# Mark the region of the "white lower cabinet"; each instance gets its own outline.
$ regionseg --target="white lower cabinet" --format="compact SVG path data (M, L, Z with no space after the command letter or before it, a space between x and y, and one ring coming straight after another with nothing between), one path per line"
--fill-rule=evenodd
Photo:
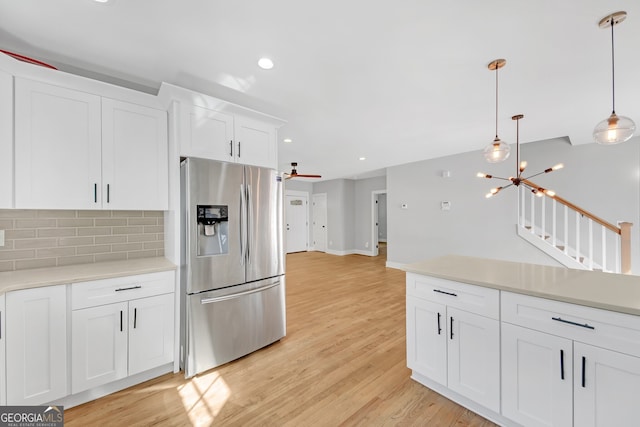
M572 340L509 324L502 323L502 415L525 426L572 426L573 369Z
M173 361L174 331L174 311L173 272L168 272L72 284L72 300L75 308L72 312L72 393L74 394L164 365Z
M54 401L67 395L67 308L66 285L58 285L10 292L6 294L6 387L7 393L5 402L9 405L38 405Z
M500 325L498 319L498 291L432 278L407 274L407 364L413 371L497 413L500 409ZM495 318L488 317L484 314L492 314Z
M638 425L638 407L640 392L640 358L577 342L574 345L574 426L587 427L625 426Z

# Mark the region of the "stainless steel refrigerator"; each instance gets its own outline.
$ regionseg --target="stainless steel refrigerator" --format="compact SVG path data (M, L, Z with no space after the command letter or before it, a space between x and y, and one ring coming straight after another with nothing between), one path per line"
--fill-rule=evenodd
M286 334L282 182L275 170L195 158L188 158L181 163L181 223L182 227L181 298L182 327L181 332L181 365L187 378L248 354L282 338Z

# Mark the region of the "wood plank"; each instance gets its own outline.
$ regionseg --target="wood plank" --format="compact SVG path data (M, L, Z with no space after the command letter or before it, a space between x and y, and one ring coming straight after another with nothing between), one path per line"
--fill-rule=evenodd
M287 254L287 336L278 342L245 357L186 380L182 374L169 374L123 391L65 411L65 421L68 426L109 425L144 425L305 426L309 425L332 426L489 426L493 424L410 379L410 370L406 367L405 306L405 275L402 271L385 268L385 245L381 245L379 257L353 255L340 257L317 252Z

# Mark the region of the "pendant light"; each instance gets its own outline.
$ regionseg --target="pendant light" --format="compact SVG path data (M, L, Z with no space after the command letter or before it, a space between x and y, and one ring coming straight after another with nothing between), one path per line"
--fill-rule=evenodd
M488 64L488 70L495 71L496 79L496 86L495 84L496 92L496 133L494 141L485 148L484 155L486 160L491 163L498 163L508 159L510 152L510 146L498 138L498 70L506 65L506 59L497 59Z
M595 142L605 145L611 145L620 143L626 141L632 137L635 131L635 124L629 117L620 116L615 113L615 67L614 44L614 26L624 21L626 17L626 12L620 11L609 15L602 19L599 23L599 27L605 29L611 28L611 50L612 72L612 113L608 118L598 123L593 132Z
M488 194L484 197L489 198L495 195L502 190L511 186L518 186L522 185L531 190L537 196L541 197L544 195L551 197L555 197L555 192L538 186L529 180L529 179L542 174L547 173L563 168L563 164L560 163L543 171L525 178L522 175L526 168L528 162L524 161L520 162L519 137L519 121L525 116L521 114L512 116L512 120L516 120L516 174L513 176L508 178L498 177L483 173L478 173L477 176L481 178L493 179L492 178L510 182L508 185L492 188Z

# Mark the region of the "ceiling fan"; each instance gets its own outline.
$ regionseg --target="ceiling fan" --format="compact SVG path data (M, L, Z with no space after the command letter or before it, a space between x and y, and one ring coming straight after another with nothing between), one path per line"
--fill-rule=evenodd
M321 175L311 174L299 174L296 169L297 165L298 165L296 161L291 163L292 169L291 173L285 173L285 175L287 175L285 179L289 179L297 177L302 178L321 178Z

